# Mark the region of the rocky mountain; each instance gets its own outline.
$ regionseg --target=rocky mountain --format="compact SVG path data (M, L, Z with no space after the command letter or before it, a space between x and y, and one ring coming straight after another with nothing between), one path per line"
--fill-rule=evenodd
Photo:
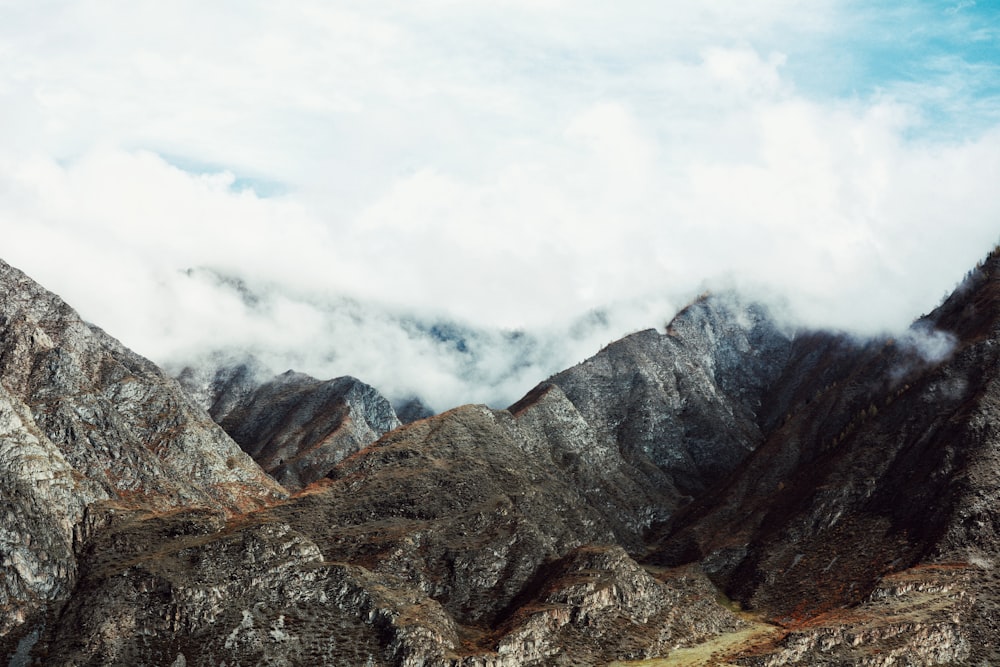
M834 337L810 336L797 340L782 383L783 421L725 482L672 517L660 530L651 561L664 564L698 561L729 594L794 631L767 664L840 664L816 660L816 646L850 664L878 664L876 656L895 655L900 664L1000 664L1000 617L997 606L998 521L1000 406L1000 252L995 251L938 310L917 322L906 336L858 345Z
M54 609L71 595L79 575L76 548L101 527L114 523L120 513L173 511L179 508L208 508L222 515L235 516L285 497L285 490L267 477L181 390L177 384L148 361L123 348L116 340L82 321L70 307L7 264L0 262L0 459L5 518L0 533L0 609L0 633L7 634Z
M469 405L400 426L392 409L372 388L350 377L323 382L293 372L264 381L251 364L182 379L191 399L151 365L84 323L63 303L6 266L0 284L0 460L7 511L1 527L3 646L14 665L445 665L450 666L597 665L669 655L688 665L1000 665L1000 511L1000 248L937 310L898 337L861 341L837 333L796 331L779 324L766 308L730 294L705 295L677 314L665 330L635 333L542 383L505 411ZM259 467L210 421L213 416L264 468ZM264 469L297 491L286 498Z
M702 493L718 479L730 472L762 441L771 419L765 401L786 364L792 348L792 333L778 326L763 305L742 303L736 295L728 294L700 298L680 312L662 335L653 329L636 333L607 347L594 357L551 378L550 382L559 386L587 422L628 457L664 471L682 492L694 495Z
M411 397L395 403L393 407L398 418L402 423L406 424L435 415L434 411L428 406L418 397Z
M206 378L205 373L189 368L181 373L179 380L229 435L269 474L288 489L297 490L327 475L339 461L373 442L385 433L399 426L400 422L388 401L373 388L352 377L342 377L327 381L320 381L304 374L289 371L266 381L258 381L262 370L251 360L234 365L223 365Z

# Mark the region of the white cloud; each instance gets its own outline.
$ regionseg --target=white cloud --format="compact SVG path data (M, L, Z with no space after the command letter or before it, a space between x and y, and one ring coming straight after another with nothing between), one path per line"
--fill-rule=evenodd
M793 309L810 322L867 332L902 327L935 303L997 239L1000 129L977 126L924 134L939 83L885 81L876 91L852 96L806 94L803 60L836 61L823 47L856 26L845 3L636 3L612 10L603 2L414 3L296 3L292 8L265 3L11 3L0 32L0 230L9 241L1 253L126 343L158 361L175 362L223 345L242 346L317 375L354 374L397 395L422 388L440 408L464 400L502 401L628 330L662 324L670 308L708 281L728 281L786 295ZM448 318L475 326L476 360L400 328L406 318ZM268 290L267 308L252 308L230 289L182 272L203 266ZM612 320L565 344L575 318L606 306ZM533 352L485 329L527 327ZM949 90L992 71L955 63Z
M967 9L975 6L976 4L975 0L961 0L957 3L947 8L945 12L953 15L958 13L965 9Z

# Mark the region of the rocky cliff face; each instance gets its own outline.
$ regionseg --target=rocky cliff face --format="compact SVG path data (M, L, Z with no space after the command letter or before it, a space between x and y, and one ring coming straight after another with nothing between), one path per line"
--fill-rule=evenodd
M0 631L13 664L206 665L229 664L450 666L602 665L675 653L692 664L785 665L1000 665L1000 512L1000 250L939 309L897 339L858 341L832 333L786 331L763 309L727 295L703 297L676 316L664 333L641 331L541 384L506 411L468 405L400 427L374 390L348 377L324 383L293 373L262 383L251 366L233 366L209 379L185 378L201 403L271 472L301 490L276 503L280 489L155 368L79 321L68 307L7 268L0 347L0 465L5 466L1 596L8 622ZM365 438L337 440L364 422Z
M36 648L57 664L87 664L100 655L105 664L259 664L496 665L601 664L613 658L653 656L667 647L740 626L739 618L715 603L710 582L696 570L650 575L614 542L640 544L641 518L666 501L653 487L629 481L629 468L615 452L566 452L564 443L546 438L532 420L561 411L564 419L574 420L572 406L553 387L553 393L524 408L519 416L472 405L398 429L338 465L333 478L284 503L236 520L211 511L131 515L100 531L87 543L78 591L62 613L59 632L44 636ZM612 481L595 474L579 475L591 455Z
M373 388L351 377L343 377L324 382L290 371L261 385L225 413L217 412L214 416L226 432L270 474L287 488L298 489L327 475L339 461L377 440L383 434L397 427L400 423L388 401Z
M162 507L201 504L222 506L233 511L285 494L265 476L181 390L153 364L121 346L116 340L83 322L69 306L8 265L0 263L0 382L11 397L28 407L33 421L81 476L102 493L121 502Z

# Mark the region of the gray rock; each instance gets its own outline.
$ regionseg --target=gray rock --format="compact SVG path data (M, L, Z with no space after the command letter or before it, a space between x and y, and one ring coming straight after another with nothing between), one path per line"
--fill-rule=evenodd
M436 413L418 397L411 397L411 398L397 402L393 407L399 419L403 424L407 424L432 416Z
M327 475L337 463L371 443L400 424L389 402L373 388L352 377L344 377L322 382L306 375L289 371L258 386L251 393L244 390L246 373L239 370L213 404L213 414L228 434L270 474L289 489L299 489ZM234 385L241 388L233 392Z
M354 378L346 376L324 382L290 370L274 377L252 356L241 358L217 356L181 370L177 379L185 389L264 470L288 489L298 490L327 475L339 461L373 442L401 423L389 402L374 388ZM425 408L418 402L408 408L412 417Z
M197 505L235 513L272 502L286 495L175 384L150 362L125 349L115 340L83 322L69 306L8 265L0 261L0 467L0 492L5 500L5 516L0 533L0 557L4 566L0 580L0 599L7 611L0 622L0 633L6 633L70 594L78 570L73 554L74 540L87 539L85 517L89 508L109 507L165 509Z
M1000 248L942 306L898 340L884 339L858 344L831 335L804 336L797 339L778 391L786 416L730 478L674 516L661 535L652 560L666 565L701 560L727 593L795 631L770 656L749 664L908 664L994 664L1000 662L1000 585L994 568L1000 561L1000 455ZM933 355L920 340L928 338L948 344Z
M791 349L792 336L774 323L763 306L743 303L733 295L703 296L679 313L670 323L665 334L650 330L637 333L609 345L594 357L551 378L548 382L558 385L588 423L602 436L608 438L637 465L652 463L666 473L681 492L697 495L729 473L764 440L762 407L769 391L784 368Z
M700 299L676 317L663 335L653 330L632 335L539 386L505 411L470 405L394 428L392 409L369 387L348 377L324 383L293 372L261 385L249 366L222 375L185 377L195 396L265 461L288 456L310 464L288 478L302 484L302 470L330 472L288 499L268 506L272 486L242 458L220 469L216 449L235 447L162 373L78 321L64 305L8 270L7 293L38 291L0 306L0 466L4 467L1 602L11 612L0 645L23 663L29 654L53 664L439 665L453 667L588 665L652 657L732 631L746 632L713 645L707 661L745 665L997 664L1000 660L1000 514L1000 249L944 305L898 340L855 341L837 334L784 331L762 309L724 295ZM330 463L307 458L349 422L366 423L372 443ZM738 615L728 608L716 585L756 615ZM256 478L256 493L234 492L231 479Z

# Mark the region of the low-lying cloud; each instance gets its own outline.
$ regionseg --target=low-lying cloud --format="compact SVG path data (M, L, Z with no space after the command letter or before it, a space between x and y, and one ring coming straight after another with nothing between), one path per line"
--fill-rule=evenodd
M898 342L904 350L916 353L923 363L929 365L937 364L948 358L956 348L957 340L955 336L949 332L936 329L924 323L917 323L909 329L900 337Z
M210 370L252 361L264 378L288 369L304 369L320 379L350 374L372 384L396 403L416 396L439 412L465 402L480 402L504 408L556 370L571 366L621 334L623 322L654 323L658 313L673 311L670 303L619 304L614 310L594 312L575 320L528 330L508 330L464 324L416 309L392 307L313 292L291 292L287 286L233 279L208 270L192 270L174 275L170 289L180 296L171 314L180 316L162 324L170 327L165 346L156 354L176 376L187 367ZM177 308L190 310L179 314Z

